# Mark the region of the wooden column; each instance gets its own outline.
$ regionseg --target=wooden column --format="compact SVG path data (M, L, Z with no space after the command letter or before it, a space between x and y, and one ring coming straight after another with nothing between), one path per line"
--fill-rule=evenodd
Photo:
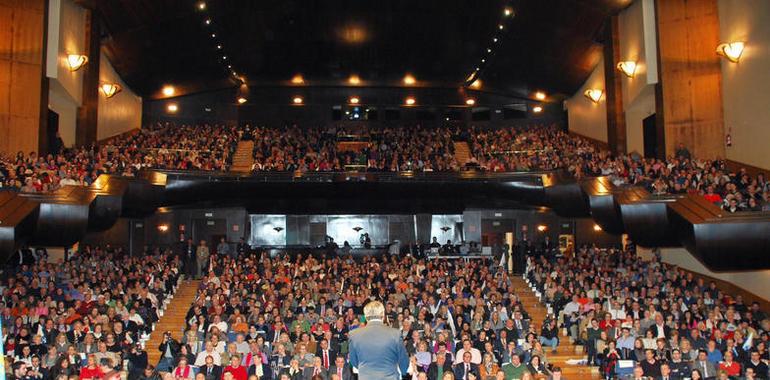
M13 153L20 151L41 151L41 136L45 136L45 123L41 123L41 116L47 108L47 102L41 102L45 53L45 29L46 0L0 0L0 152Z
M626 154L627 146L626 124L623 105L622 79L621 74L617 71L616 66L620 59L620 50L618 20L618 16L614 15L608 20L608 24L605 28L604 61L606 107L607 117L607 130L608 144L610 151L618 155Z
M85 29L86 37L86 54L89 60L88 64L84 68L83 84L82 91L82 104L78 109L76 123L76 130L75 137L77 146L82 146L94 144L97 140L99 90L100 50L100 39L99 26L96 14L91 9L87 9Z
M714 50L719 42L719 24L717 0L656 0L656 12L659 54L659 91L656 103L659 121L662 121L665 137L665 153L671 156L679 143L683 143L695 157L712 159L725 156L720 61Z

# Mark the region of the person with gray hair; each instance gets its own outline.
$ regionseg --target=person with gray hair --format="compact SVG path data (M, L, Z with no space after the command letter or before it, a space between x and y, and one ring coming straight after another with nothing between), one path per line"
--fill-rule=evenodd
M352 367L357 368L360 379L398 380L407 373L409 365L409 358L398 330L384 325L385 309L382 303L378 301L371 301L364 308L364 315L366 319L366 326L355 330L350 334L349 361Z

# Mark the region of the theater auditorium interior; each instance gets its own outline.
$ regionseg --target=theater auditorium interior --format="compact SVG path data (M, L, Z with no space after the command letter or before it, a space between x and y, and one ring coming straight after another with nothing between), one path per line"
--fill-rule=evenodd
M769 379L770 358L770 152L770 1L764 0L325 0L0 0L0 378L19 380L382 380L367 369L390 366L394 380ZM378 352L363 359L353 341L380 322L398 333L406 355ZM379 301L385 310L380 321L364 311Z

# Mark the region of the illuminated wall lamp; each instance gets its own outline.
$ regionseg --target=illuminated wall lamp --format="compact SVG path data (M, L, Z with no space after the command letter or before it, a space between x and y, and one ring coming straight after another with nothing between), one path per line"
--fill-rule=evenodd
M535 113L541 113L543 110L542 106L534 106L532 110Z
M304 104L303 103L303 98L299 96L297 96L292 99L293 104L298 105Z
M537 226L537 230L542 233L543 232L547 231L548 227L545 225L542 224Z
M246 97L241 96L237 98L237 102L240 104L243 104L247 102L248 101Z
M593 230L597 232L601 232L602 231L602 227L597 224L594 224L593 229Z
M168 113L176 113L179 109L178 105L174 103L170 103L172 104L168 104L166 108Z
M411 106L416 104L416 102L415 98L411 97L409 97L405 99L405 103L407 106Z
M594 103L598 103L603 95L603 91L599 89L588 89L584 92L584 96L590 100Z
M349 101L350 104L359 104L360 100L358 97L353 96L353 97L350 98Z
M291 79L291 83L294 84L300 85L305 83L303 76L301 74L297 74Z
M67 63L70 71L76 71L83 67L88 61L88 57L86 55L72 54L67 54Z
M634 61L622 61L617 64L617 69L627 76L627 77L632 78L634 77L637 67L637 63Z
M103 83L99 85L99 87L100 91L104 94L106 98L111 98L117 94L122 91L122 87L118 84L114 83Z
M164 233L168 231L169 229L169 225L167 224L160 224L158 225L157 226L157 230L162 233Z
M476 102L475 99L471 98L467 98L465 102L466 105L471 106L475 105Z
M727 59L731 62L737 63L740 59L743 51L745 47L745 42L741 41L737 41L735 42L723 43L717 46L716 51L717 54Z

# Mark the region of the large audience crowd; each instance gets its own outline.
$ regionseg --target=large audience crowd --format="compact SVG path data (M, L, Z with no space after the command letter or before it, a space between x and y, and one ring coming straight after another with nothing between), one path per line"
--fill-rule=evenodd
M19 250L3 273L0 288L1 295L0 314L7 378L36 380L51 379L59 380L80 379L118 379L123 372L131 379L137 379L147 366L147 355L142 344L163 311L168 299L176 289L180 273L179 259L170 251L155 250L141 257L129 257L122 249L94 247L87 246L63 262L49 263L41 257L26 249Z
M625 373L632 378L669 379L768 379L768 336L770 320L758 303L746 304L740 295L727 294L713 282L707 282L690 273L661 262L657 254L649 260L641 260L633 250L609 249L583 247L571 258L550 259L544 256L528 258L527 279L552 309L571 340L586 346L588 364L600 365L604 377L609 379Z
M88 186L101 174L114 174L124 176L134 176L139 170L147 168L182 170L226 171L230 164L232 154L240 138L240 134L238 128L221 125L198 124L194 125L178 125L170 123L159 123L144 128L134 133L115 137L101 144L76 148L63 148L44 156L31 152L27 154L19 152L14 156L0 156L0 189L7 188L28 192L46 192L53 191L64 185L77 185Z
M723 160L702 160L692 157L688 149L681 145L666 160L641 157L638 153L615 156L583 138L566 133L555 126L534 125L526 127L488 129L451 127L427 128L418 126L407 128L308 128L295 125L279 128L245 126L241 128L216 124L178 125L165 123L149 126L134 134L116 137L101 145L68 149L44 156L19 152L15 157L0 156L0 188L10 188L28 192L44 192L54 190L63 185L88 185L103 173L132 176L144 168L221 171L228 171L232 155L240 138L255 140L253 172L325 172L355 170L379 172L388 171L448 172L466 169L496 172L553 170L564 169L578 177L607 175L617 185L639 185L658 195L691 193L700 195L729 212L770 210L770 183L763 173L751 177L745 169L731 171ZM470 149L468 162L461 166L455 155L454 141L467 141ZM351 140L361 144L339 144Z
M347 380L356 378L348 353L349 334L366 325L362 309L373 299L385 304L385 323L399 330L411 361L405 377L415 379L560 379L562 371L551 357L564 338L584 347L588 365L598 365L607 380L626 374L653 379L767 379L770 320L757 303L745 304L740 295L729 294L712 284L662 262L656 256L644 261L632 250L581 247L570 257L531 251L526 261L525 277L551 311L541 326L531 321L513 286L511 274L502 269L500 260L427 260L406 254L354 259L349 257L275 256L239 249L228 255L210 254L203 263L186 251L186 245L175 250L150 250L146 256L128 257L121 248L86 248L61 263L34 262L34 253L19 254L0 282L3 346L11 379L194 379ZM183 275L200 279L196 297L178 331L165 335L160 347L145 347L160 352L160 362L149 364L143 343Z

